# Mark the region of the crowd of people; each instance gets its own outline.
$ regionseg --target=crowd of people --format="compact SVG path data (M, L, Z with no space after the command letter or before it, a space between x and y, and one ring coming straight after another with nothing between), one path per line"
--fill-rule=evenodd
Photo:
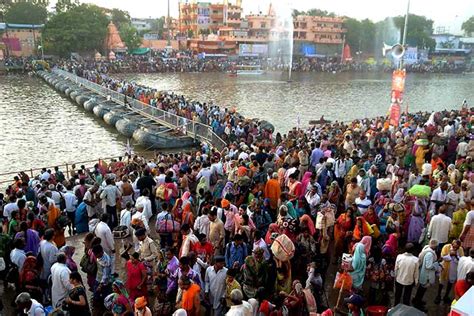
M203 315L330 315L337 309L348 309L349 315L364 315L365 308L376 305L391 306L401 303L426 311L424 298L427 291L436 292L433 304L450 304L461 297L474 283L474 212L471 208L474 185L473 163L474 147L472 111L465 102L461 110L402 115L399 127L390 126L384 117L354 121L349 124L329 123L306 130L293 129L283 136L262 141L265 130L256 128L255 137L236 136L222 152L204 144L199 151L160 155L152 159L131 156L97 164L91 170L82 165L66 174L58 168L45 169L33 179L24 173L19 174L1 197L3 222L0 238L0 267L6 283L18 293L13 306L29 315L61 314L65 310L71 315ZM84 256L74 259L75 247L71 242L73 234L82 234ZM326 289L333 284L345 298L345 304L328 300ZM331 267L338 271L334 281L330 273Z
M182 117L185 119L211 126L213 131L225 141L230 143L238 141L243 138L247 143L266 142L271 142L271 136L274 131L273 125L266 121L254 119L246 119L233 109L217 105L212 102L204 103L194 100L187 99L185 96L140 85L134 82L129 82L125 80L112 78L102 73L83 64L71 62L67 62L59 65L62 69L73 73L88 80L107 88L125 95L125 103L129 102L127 98L132 98L154 107ZM281 140L281 134L276 136Z
M232 72L237 66L248 65L259 66L262 70L274 72L286 71L287 65L278 58L254 57L231 57L223 55L214 56L204 55L200 57L191 51L187 51L158 52L153 56L149 54L141 56L122 56L114 61L104 60L80 59L81 65L90 70L96 70L103 74L130 73L165 73L196 72ZM365 60L357 60L341 63L340 58L321 58L294 56L291 69L295 72L324 72L328 73L353 72L391 72L395 66L385 60L377 63L373 58L370 62ZM467 71L465 63L439 62L435 64L431 62L420 61L406 65L407 72L426 73L456 73ZM61 63L67 61L60 60L53 63Z

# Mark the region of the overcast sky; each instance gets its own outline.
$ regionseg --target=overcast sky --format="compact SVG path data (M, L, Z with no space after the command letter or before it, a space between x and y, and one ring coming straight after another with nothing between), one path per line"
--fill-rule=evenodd
M273 0L274 3L282 1L287 1L291 7L300 10L305 10L313 8L317 8L334 12L339 15L345 15L361 19L367 18L377 21L381 20L387 16L404 15L406 11L407 0L290 0ZM427 16L435 21L435 26L442 26L449 27L449 31L454 32L459 32L462 22L474 14L474 0L411 0L410 11L412 13ZM83 2L88 2L110 8L116 7L125 10L129 11L132 17L146 18L149 17L155 18L166 14L167 8L167 0L84 0ZM272 0L242 0L243 7L246 14L251 12L256 13L260 11L267 12L269 4ZM172 16L178 16L178 0L170 0L170 8ZM232 4L236 0L229 0ZM216 2L218 1L212 0L209 2Z

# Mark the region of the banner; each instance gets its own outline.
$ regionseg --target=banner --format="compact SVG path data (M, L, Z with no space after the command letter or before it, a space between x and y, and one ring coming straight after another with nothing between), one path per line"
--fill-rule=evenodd
M266 44L240 44L239 47L239 56L252 56L267 55L268 53L268 45Z
M417 47L408 47L405 51L403 58L405 64L413 64L417 62L418 62L418 52Z
M390 108L389 120L389 124L393 126L398 126L399 124L401 109L400 105L397 103L393 103Z
M404 70L396 70L393 72L392 79L392 91L395 91L401 93L399 94L403 94L405 85L406 71Z

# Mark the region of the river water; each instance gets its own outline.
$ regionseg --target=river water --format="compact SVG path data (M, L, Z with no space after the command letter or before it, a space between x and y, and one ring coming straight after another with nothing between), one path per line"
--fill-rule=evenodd
M330 120L348 120L386 114L389 104L390 74L327 74L311 73L295 74L291 83L284 82L279 74L231 77L220 73L180 73L176 74L129 74L120 76L162 90L170 90L204 102L211 100L218 104L236 107L244 116L263 118L273 123L279 131L285 132L296 125L298 115L302 126L307 125L309 120L318 119L323 115ZM123 154L126 140L111 128L57 93L38 78L23 76L0 76L0 116L2 120L0 131L0 173L71 162ZM409 74L406 85L406 98L410 111L425 110L436 110L459 107L464 98L474 104L474 75L427 75Z

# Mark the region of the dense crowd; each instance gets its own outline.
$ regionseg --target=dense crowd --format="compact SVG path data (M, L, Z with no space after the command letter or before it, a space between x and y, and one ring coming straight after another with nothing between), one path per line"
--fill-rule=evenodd
M66 174L58 168L45 169L33 179L24 173L17 175L2 197L3 228L0 237L0 263L6 283L17 292L14 307L28 315L62 314L61 309L72 315L227 315L331 315L337 309L345 309L351 315L364 315L365 309L375 305L392 306L402 302L424 311L426 291L436 292L433 304L450 304L460 298L474 283L474 212L471 207L474 190L474 144L472 110L464 102L461 110L402 115L399 126L390 126L384 117L315 126L308 130L293 129L285 135L263 141L266 129L258 129L238 136L221 152L203 144L199 151L159 155L152 159L130 156L109 162L101 161L91 169L81 166ZM75 250L68 235L82 234L84 255L78 260L73 257ZM345 299L334 304L327 300L327 284L334 285ZM329 272L332 265L338 270L334 281Z
M113 73L161 73L170 72L174 73L185 72L231 72L237 67L244 65L258 66L264 71L285 71L287 65L281 62L280 58L249 57L207 56L199 57L190 51L174 51L165 54L160 52L153 56L148 55L140 56L125 56L113 61L80 60L84 67L108 74ZM294 56L291 69L296 72L390 72L394 67L391 63L361 60L357 60L341 63L340 58L321 58ZM434 63L420 61L415 63L406 65L407 72L428 73L458 73L467 70L465 63L443 62Z
M185 119L211 126L214 132L226 142L235 142L243 138L247 143L266 143L271 141L271 136L274 130L274 126L265 121L261 121L254 119L246 119L233 109L217 105L212 102L206 103L188 99L184 96L170 92L160 91L155 88L146 87L133 82L112 78L94 69L90 69L87 65L69 62L60 65L61 68L102 86L140 101L151 106L185 118ZM281 140L282 136L278 133L277 138ZM129 102L126 98L125 102Z

